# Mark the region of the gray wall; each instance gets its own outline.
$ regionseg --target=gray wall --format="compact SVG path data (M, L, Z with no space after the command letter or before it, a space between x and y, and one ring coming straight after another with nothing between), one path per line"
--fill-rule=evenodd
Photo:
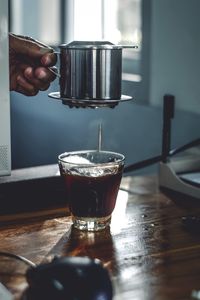
M109 150L123 152L127 158L127 162L132 162L156 154L160 152L162 121L162 115L159 109L154 109L136 104L135 101L120 104L114 109L107 108L95 109L71 109L63 105L57 100L52 99L48 97L46 92L41 92L37 97L28 98L16 93L12 93L11 97L12 117L12 151L13 167L16 168L42 164L55 163L58 155L64 151L97 148L98 123L102 122L103 128L103 148ZM57 90L58 86L54 83L48 92ZM144 140L148 145L144 146Z
M12 141L12 158L13 168L18 168L55 163L57 163L57 155L65 151L85 149L95 149L97 146L97 138L98 124L102 121L103 129L103 149L125 153L127 164L139 161L161 153L162 123L162 109L139 105L137 101L127 102L120 104L114 109L106 108L96 109L71 109L63 105L59 101L49 98L46 92L41 92L38 96L30 98L22 96L16 93L12 93L11 97ZM200 120L199 115L178 111L173 122L172 146L177 147L194 139L199 137ZM48 92L57 90L58 86L54 83ZM141 170L145 172L154 171L154 168Z
M177 108L188 111L200 113L200 0L152 0L151 28L150 67L150 103L154 105L160 105L160 97L166 92L176 95Z

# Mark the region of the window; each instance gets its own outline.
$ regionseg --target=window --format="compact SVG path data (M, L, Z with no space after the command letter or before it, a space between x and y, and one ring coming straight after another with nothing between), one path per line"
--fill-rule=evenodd
M78 0L74 0L74 40L100 40L102 39L110 41L116 44L127 45L137 45L139 50L127 49L123 49L123 74L122 78L126 81L137 82L141 82L140 69L140 59L142 35L141 20L141 0L122 0L124 1L116 0L84 0L86 1Z
M132 44L140 46L141 44L141 0L122 0L124 1L116 0L83 0L74 0L74 39L87 40L103 39L108 40L116 44Z

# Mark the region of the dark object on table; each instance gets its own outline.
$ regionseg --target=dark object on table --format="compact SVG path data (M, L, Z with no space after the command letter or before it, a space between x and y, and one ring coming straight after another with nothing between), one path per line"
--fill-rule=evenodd
M182 219L182 223L185 229L193 233L200 233L200 216L183 216Z
M63 257L61 258L56 258L50 263L40 265L35 268L29 268L26 275L29 286L25 294L25 299L30 300L42 300L46 299L51 300L96 300L100 299L105 300L112 300L112 284L107 270L103 266L99 260L86 257Z

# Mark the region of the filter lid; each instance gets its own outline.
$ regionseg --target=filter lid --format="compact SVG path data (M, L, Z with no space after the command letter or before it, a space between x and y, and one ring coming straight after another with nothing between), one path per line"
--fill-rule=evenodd
M67 44L61 44L59 47L63 49L63 48L66 49L121 49L124 47L120 45L116 45L108 41L73 41Z

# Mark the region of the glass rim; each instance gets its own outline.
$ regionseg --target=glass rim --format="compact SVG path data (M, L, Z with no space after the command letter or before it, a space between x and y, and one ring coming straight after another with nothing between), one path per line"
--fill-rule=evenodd
M60 162L76 166L78 165L80 167L85 167L102 166L112 165L116 165L125 161L125 156L122 154L117 152L102 150L80 150L76 151L72 151L61 153L58 157L58 162ZM88 163L80 163L68 162L63 159L65 157L68 155L68 157L71 153L73 155L77 154L94 153L101 153L99 152L106 154L110 154L118 156L118 159L115 161L99 163L92 163L94 162Z

